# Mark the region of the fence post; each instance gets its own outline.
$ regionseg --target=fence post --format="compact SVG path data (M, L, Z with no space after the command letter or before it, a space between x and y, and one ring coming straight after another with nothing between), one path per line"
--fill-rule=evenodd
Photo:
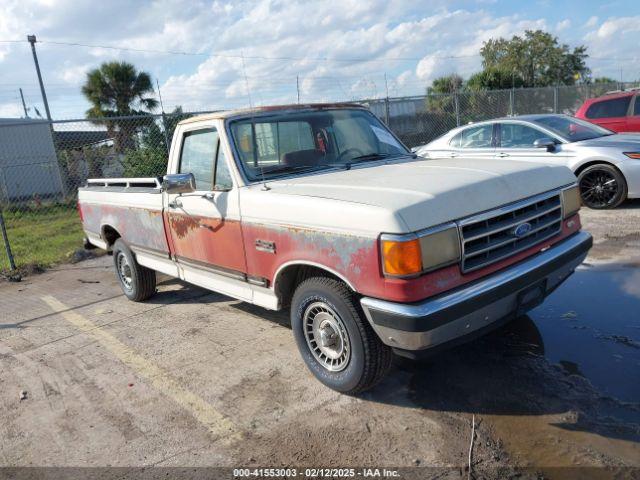
M454 102L455 110L456 122L456 126L460 126L460 122L459 105L458 96L457 92L454 92Z
M167 151L167 155L169 155L170 151L170 142L168 136L166 118L164 111L162 111L162 114L161 119L162 117L163 130L165 141Z
M515 92L513 87L509 92L510 112L510 116L514 116L514 96Z
M390 108L389 97L386 97L385 100L385 122L387 126L389 126Z
M4 243L6 251L10 266L10 271L15 271L16 267L15 263L10 246L9 240L7 234L4 220L3 215L0 209L0 228Z

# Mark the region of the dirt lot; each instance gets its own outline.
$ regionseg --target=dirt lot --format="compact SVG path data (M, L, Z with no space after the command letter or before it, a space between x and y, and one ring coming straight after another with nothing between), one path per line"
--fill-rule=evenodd
M286 313L272 313L168 278L161 282L158 294L145 304L129 303L119 290L109 256L60 267L17 283L0 283L0 466L295 466L450 467L442 474L459 478L468 462L472 424L476 425L472 453L473 472L518 466L559 474L551 467L608 466L613 470L580 470L580 477L620 474L619 467L640 465L640 203L634 202L614 212L583 211L583 223L597 241L587 263L539 309L482 339L419 364L399 361L390 376L374 390L357 397L340 395L322 386L308 373L295 348ZM537 478L529 469L522 475Z

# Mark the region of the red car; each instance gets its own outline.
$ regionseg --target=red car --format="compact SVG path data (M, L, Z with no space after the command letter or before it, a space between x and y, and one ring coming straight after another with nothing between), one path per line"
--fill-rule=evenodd
M585 102L576 113L575 116L601 126L617 133L628 132L640 132L640 88L636 88L623 91L618 91L609 93L603 96L586 100Z

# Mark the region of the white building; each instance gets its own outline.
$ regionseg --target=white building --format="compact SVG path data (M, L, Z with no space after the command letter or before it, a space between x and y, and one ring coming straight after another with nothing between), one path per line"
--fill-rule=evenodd
M0 119L0 201L4 202L32 199L35 195L45 198L64 194L64 188L51 131L49 124L43 121L30 119Z

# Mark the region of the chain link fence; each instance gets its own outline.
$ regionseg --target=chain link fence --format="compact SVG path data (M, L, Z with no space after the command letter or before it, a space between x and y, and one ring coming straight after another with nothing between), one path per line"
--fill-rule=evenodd
M605 83L587 85L478 91L473 92L465 91L449 94L435 94L422 96L369 100L361 102L367 104L375 114L385 121L407 146L414 147L428 143L451 129L464 124L500 117L529 114L550 113L574 114L586 99L599 96L613 90L633 88L639 85L630 83Z
M82 231L76 208L77 189L91 177L137 177L160 176L165 172L173 133L178 122L191 116L208 112L178 112L170 114L53 121L22 119L0 120L0 232L4 240L0 254L0 272L37 270L58 263L71 260L81 252ZM578 86L501 90L366 100L357 102L367 104L410 148L424 144L462 124L503 116L534 113L573 113L587 98L620 88L620 83Z

